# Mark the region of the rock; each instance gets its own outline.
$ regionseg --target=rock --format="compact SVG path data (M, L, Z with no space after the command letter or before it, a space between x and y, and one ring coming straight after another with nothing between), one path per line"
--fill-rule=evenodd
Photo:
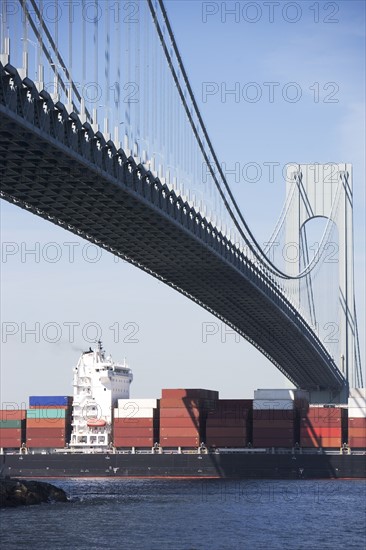
M0 507L13 507L21 505L28 505L39 504L43 502L67 502L68 500L65 492L61 489L49 483L37 481L31 481L7 478L0 479Z

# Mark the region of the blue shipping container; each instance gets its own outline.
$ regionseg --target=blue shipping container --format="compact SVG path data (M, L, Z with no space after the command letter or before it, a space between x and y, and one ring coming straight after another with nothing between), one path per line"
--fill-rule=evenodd
M72 402L72 397L68 396L29 396L29 406L68 406Z

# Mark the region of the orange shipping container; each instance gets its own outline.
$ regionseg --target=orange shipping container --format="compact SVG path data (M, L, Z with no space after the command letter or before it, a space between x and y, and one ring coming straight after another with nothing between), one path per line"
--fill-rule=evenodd
M115 418L113 422L113 426L122 428L123 427L153 427L158 424L158 420L157 420L153 418Z
M323 437L328 438L337 437L341 438L342 434L341 427L316 427L312 428L301 428L300 433L301 438L303 437L307 438L308 437L322 438Z
M161 446L166 447L184 447L188 448L193 447L198 447L201 442L199 438L193 437L160 437L160 442Z
M341 437L329 438L325 438L317 439L313 437L308 437L306 438L301 438L300 443L302 447L312 447L335 448L339 448L343 443Z
M65 428L70 425L70 423L67 419L61 418L59 419L27 419L26 425L28 430L28 428L48 428L63 427Z
M26 433L27 439L48 438L65 438L65 428L28 428Z
M167 398L171 398L175 399L188 397L189 398L218 399L219 394L217 391L204 389L184 389L178 388L180 389L162 389L162 397L163 399Z
M366 427L364 428L353 428L353 427L348 429L348 436L351 437L362 437L366 438Z
M160 421L160 427L168 428L172 427L181 428L195 428L193 427L199 428L201 424L199 418L184 417L172 418L168 417L168 418L163 417Z
M195 428L179 428L173 427L165 428L161 426L160 428L160 432L161 436L183 437L199 437L200 434L199 429Z
M193 409L193 408L188 410L182 407L183 408L172 408L160 409L160 419L165 418L199 418L202 414L200 410L198 409Z
M366 428L366 418L349 418L348 421L348 425L350 429L352 427L357 428Z

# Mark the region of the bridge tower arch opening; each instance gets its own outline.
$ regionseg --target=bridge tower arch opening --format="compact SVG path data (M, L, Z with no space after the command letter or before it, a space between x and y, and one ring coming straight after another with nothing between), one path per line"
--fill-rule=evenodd
M338 305L337 326L339 337L339 356L334 358L347 383L342 395L336 396L330 392L314 392L311 397L313 402L346 401L350 388L363 386L362 374L358 344L354 283L353 213L352 168L350 164L292 164L287 166L286 175L286 191L287 199L292 196L285 223L286 244L291 243L299 252L296 261L286 262L286 273L293 278L303 271L307 253L303 230L308 221L318 218L327 218L327 223L324 227L323 235L318 247L314 264L323 260L331 229L334 223L338 231ZM295 281L297 288L296 294L297 306L300 310L300 286L302 282L300 278ZM304 275L309 293L311 293L311 271ZM315 312L310 309L310 320L316 330Z

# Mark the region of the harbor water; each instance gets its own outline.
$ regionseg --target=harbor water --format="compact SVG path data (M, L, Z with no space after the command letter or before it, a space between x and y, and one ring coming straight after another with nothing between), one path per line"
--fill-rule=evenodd
M297 550L313 548L324 549L360 549L366 547L366 483L360 480L294 481L173 480L153 479L55 479L50 481L65 490L70 498L69 503L57 503L0 510L1 548L18 550L23 548L52 549L89 549L214 550L247 549L269 550L282 549Z

